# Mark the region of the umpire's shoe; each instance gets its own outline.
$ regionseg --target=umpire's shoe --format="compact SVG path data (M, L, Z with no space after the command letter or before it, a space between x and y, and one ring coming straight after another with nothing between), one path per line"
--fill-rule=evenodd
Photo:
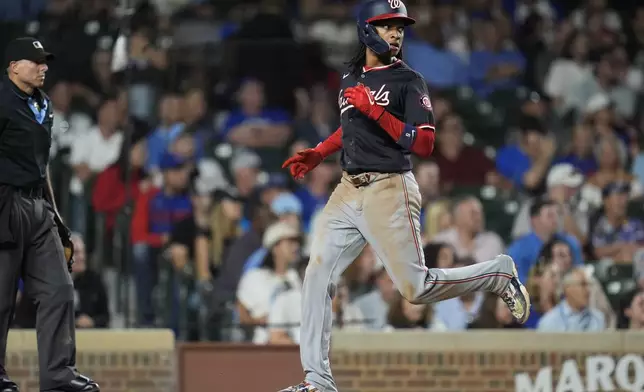
M530 313L530 297L528 292L524 285L519 281L516 265L510 256L504 254L497 256L497 259L501 259L505 258L511 260L513 267L513 275L508 286L501 295L501 297L507 305L516 321L521 324L523 324L528 320Z
M319 392L319 390L313 386L305 382L301 383L301 384L289 387L285 389L278 391L279 392Z
M63 387L59 387L56 389L48 392L100 392L99 385L94 381L89 378L79 374L76 378L70 381L68 385Z
M0 379L0 392L19 392L19 388L18 388L17 384L16 384L7 378L3 377L1 378Z

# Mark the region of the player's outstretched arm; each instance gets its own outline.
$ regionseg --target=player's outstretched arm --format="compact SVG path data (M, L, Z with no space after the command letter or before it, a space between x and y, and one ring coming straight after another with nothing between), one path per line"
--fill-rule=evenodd
M350 87L346 89L344 95L350 104L367 116L378 123L398 144L417 155L424 158L429 157L433 151L435 136L434 127L428 119L418 126L407 124L397 118L385 110L385 108L375 103L370 90L367 86L360 84L355 87ZM431 106L425 109L431 113Z
M340 127L335 132L322 142L318 144L315 148L311 148L300 151L285 161L281 168L290 167L290 173L294 178L299 179L319 165L325 158L334 153L339 151L342 147L342 128Z
M322 142L318 144L315 149L322 154L323 158L325 158L341 150L342 146L342 129L340 126L335 132Z

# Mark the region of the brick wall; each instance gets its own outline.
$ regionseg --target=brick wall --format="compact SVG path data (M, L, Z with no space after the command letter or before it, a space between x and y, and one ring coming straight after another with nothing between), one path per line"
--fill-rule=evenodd
M547 352L517 353L428 353L424 352L412 353L401 352L381 353L353 353L340 351L334 353L332 364L338 386L342 392L394 392L403 390L407 392L424 392L428 391L455 392L503 392L514 391L514 373L528 372L534 377L540 368L546 366L553 366L556 379L560 365L568 358L577 358L580 364L584 363L585 354Z
M157 330L140 330L138 331L78 331L77 336L77 367L84 374L94 379L100 384L102 392L176 392L174 341L171 331ZM12 331L9 336L7 360L7 370L11 378L20 385L22 392L38 392L38 358L34 331Z
M462 334L422 333L384 334L377 337L372 334L336 334L333 353L331 360L333 372L341 392L435 392L515 392L515 374L527 372L533 381L540 369L549 366L553 368L553 390L555 390L562 364L569 359L575 360L579 369L582 381L585 385L585 361L588 356L607 355L617 359L626 354L644 355L644 334L605 333L601 334L541 334L533 332L470 332Z
M332 370L341 392L518 392L515 383L515 374L527 372L530 378L530 391L534 390L535 378L542 367L553 367L553 376L549 386L555 391L562 365L566 360L573 359L580 371L581 387L558 390L570 392L589 392L584 371L585 359L593 355L608 355L619 358L626 354L644 355L644 333L609 332L598 334L544 334L531 331L472 331L464 333L436 333L420 331L406 331L393 333L345 332L334 332L331 353ZM188 344L179 346L180 392L203 392L217 386L217 391L235 391L243 384L244 390L273 392L300 381L303 377L298 347L212 344ZM644 382L644 361L638 377ZM644 392L643 388L629 389ZM540 392L550 391L547 387Z

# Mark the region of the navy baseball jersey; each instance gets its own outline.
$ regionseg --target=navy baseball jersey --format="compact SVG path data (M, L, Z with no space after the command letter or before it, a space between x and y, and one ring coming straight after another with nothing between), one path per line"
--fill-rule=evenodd
M399 145L377 122L370 119L349 104L343 95L346 88L356 86L359 82L370 88L377 104L382 106L396 118L414 127L434 130L434 119L427 87L423 77L399 60L389 65L367 69L363 68L363 72L356 76L347 70L342 76L341 87L338 97L342 130L342 168L352 175L364 172L399 173L412 169L411 156L410 151Z

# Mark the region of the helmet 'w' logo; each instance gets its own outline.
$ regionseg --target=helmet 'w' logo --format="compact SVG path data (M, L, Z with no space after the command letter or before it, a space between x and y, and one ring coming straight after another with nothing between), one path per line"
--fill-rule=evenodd
M388 0L389 3L392 9L398 8L402 6L403 5L402 0Z

